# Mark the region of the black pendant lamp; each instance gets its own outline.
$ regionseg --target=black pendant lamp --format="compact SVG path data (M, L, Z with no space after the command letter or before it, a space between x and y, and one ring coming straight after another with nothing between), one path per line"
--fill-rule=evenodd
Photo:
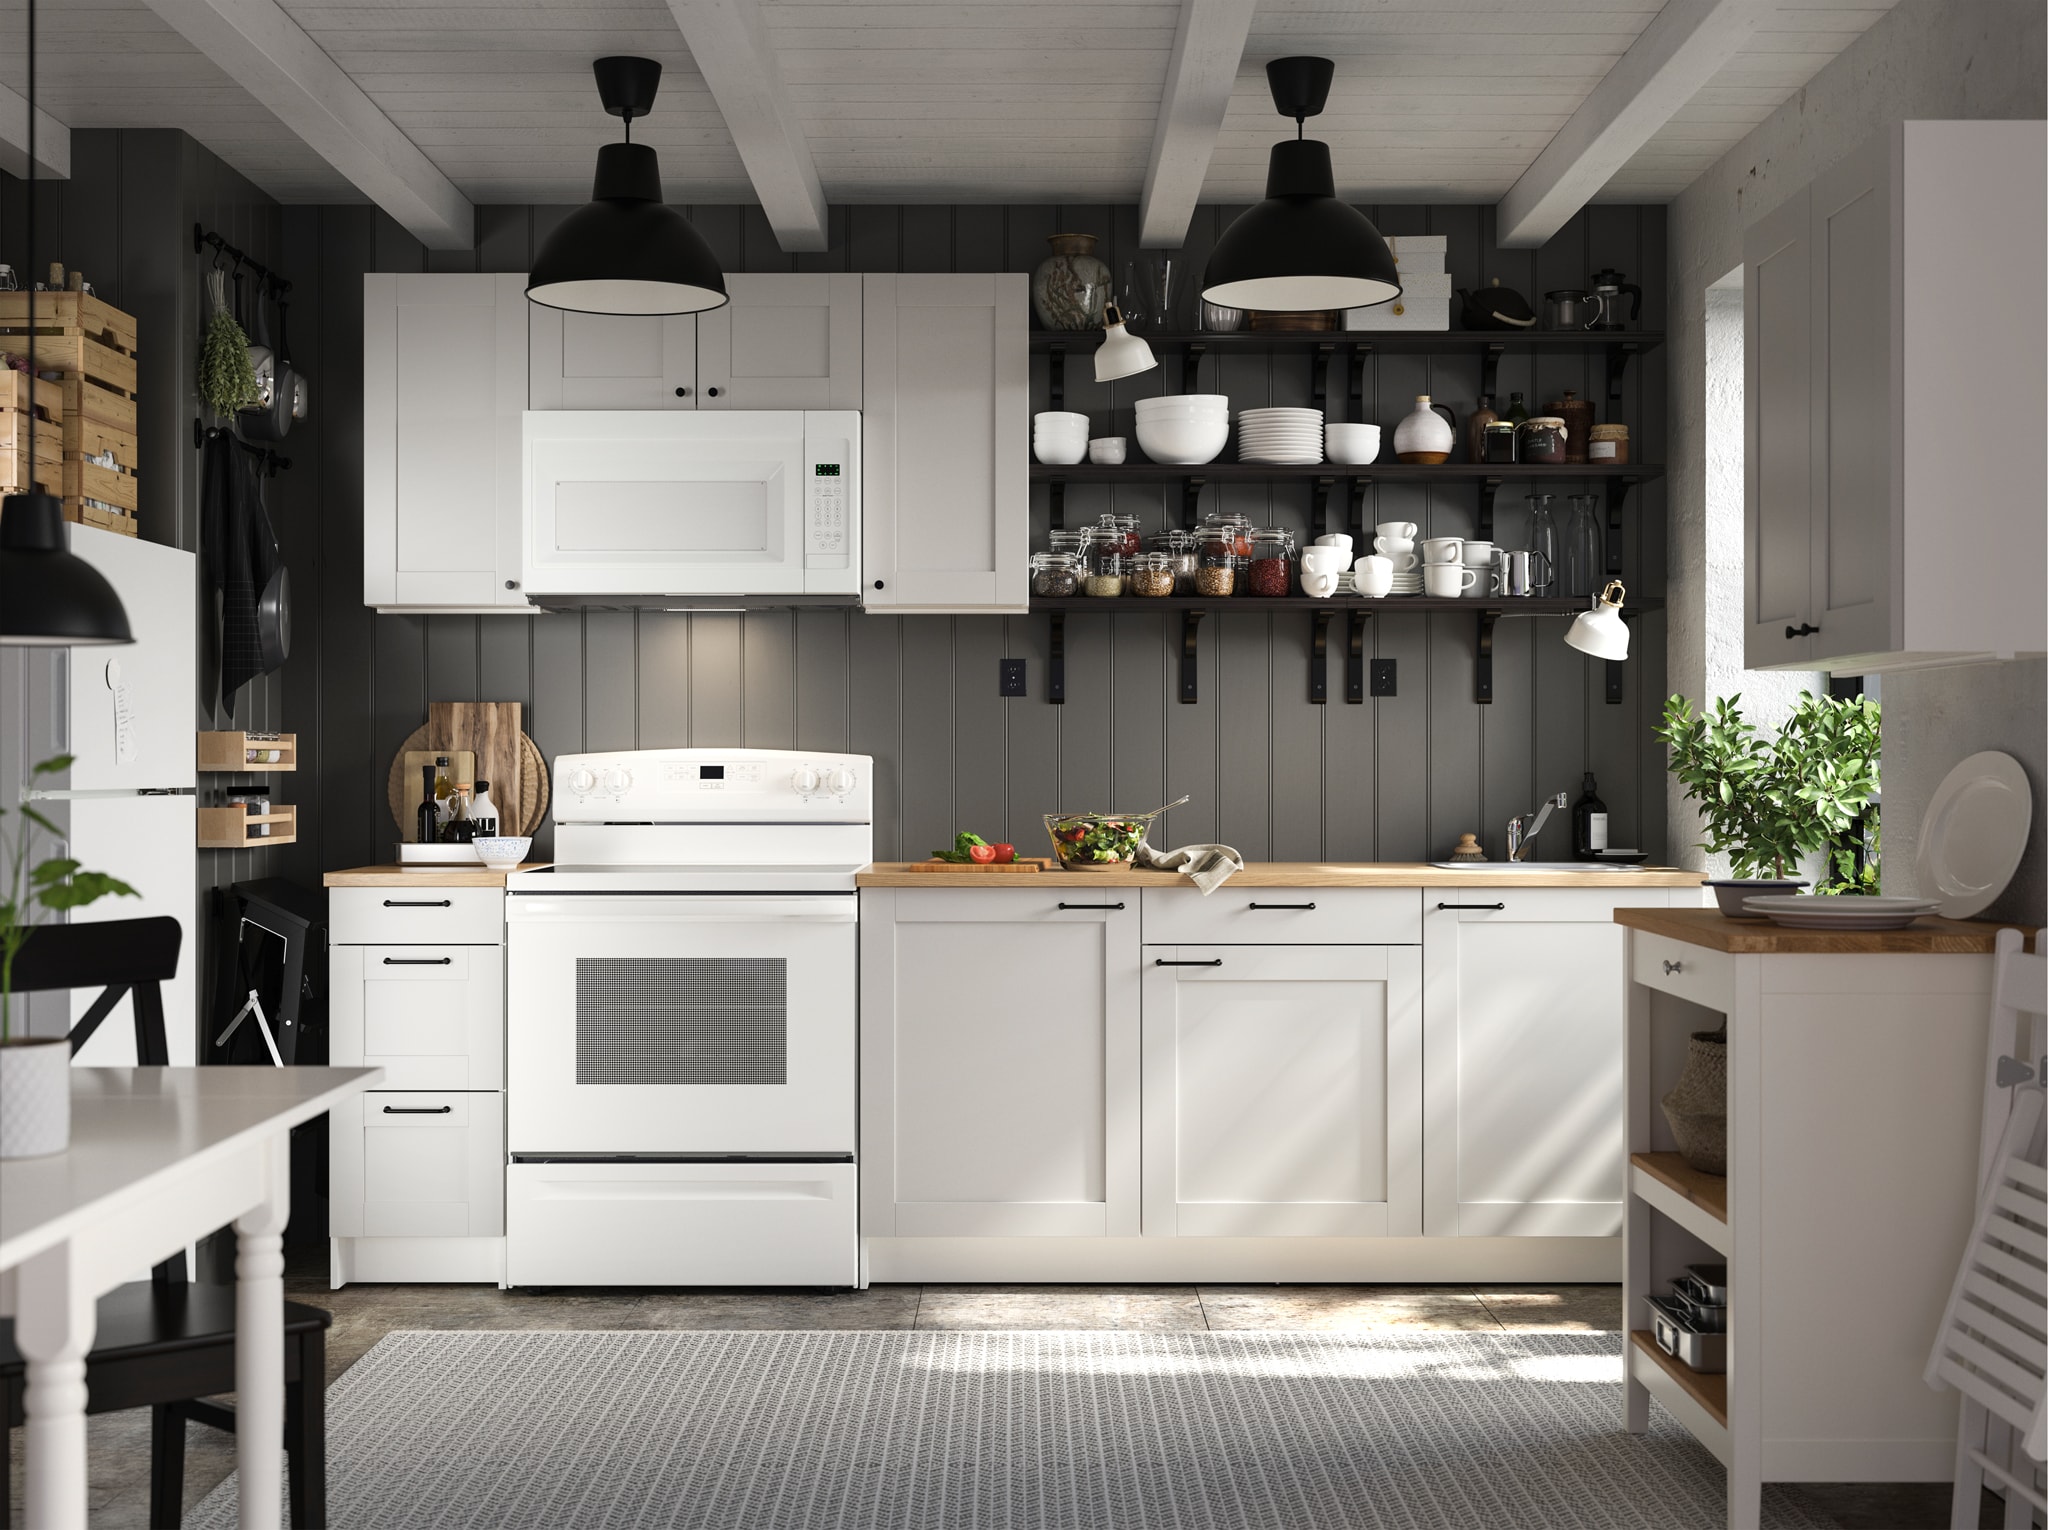
M686 314L717 308L728 302L722 271L708 245L683 215L663 202L657 155L651 147L630 142L631 120L649 112L658 87L662 65L646 58L615 56L596 59L593 68L604 109L625 121L626 141L600 147L591 201L564 220L545 241L529 273L527 295L532 302L570 311L628 315Z
M1206 302L1233 308L1283 312L1336 310L1375 305L1399 297L1402 287L1394 258L1381 234L1361 212L1337 198L1328 144L1301 136L1303 120L1323 112L1334 73L1332 59L1290 56L1269 62L1265 67L1276 109L1297 123L1297 139L1276 143L1271 150L1265 199L1230 224L1218 241L1204 272L1202 295Z
M0 646L82 646L132 643L127 614L109 581L89 563L72 553L59 499L34 488L36 349L35 299L36 45L36 3L28 0L27 102L28 106L26 232L28 399L26 444L20 466L28 490L0 499Z

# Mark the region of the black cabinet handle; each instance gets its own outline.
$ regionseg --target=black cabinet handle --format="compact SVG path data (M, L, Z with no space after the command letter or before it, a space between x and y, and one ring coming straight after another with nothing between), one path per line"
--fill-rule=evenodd
M1435 907L1441 911L1470 910L1483 910L1502 911L1506 906L1504 902L1484 903L1452 903L1438 902Z
M1155 959L1155 967L1219 967L1223 964L1223 960L1219 958L1207 960L1181 960Z
M1802 623L1796 627L1788 624L1785 630L1785 635L1787 639L1808 635L1818 634L1822 630L1819 626L1807 623Z
M1081 911L1094 910L1113 910L1120 911L1125 909L1126 905L1122 902L1095 904L1084 904L1060 902L1057 906L1058 910L1064 911L1077 910Z
M676 397L688 397L691 391L688 386L678 386L675 390Z
M383 965L439 965L446 966L452 964L452 957L445 957L439 958L395 958L387 957L382 959Z
M1267 903L1251 902L1246 906L1252 910L1298 910L1311 911L1317 908L1316 902L1311 901L1306 903Z
M880 590L885 588L885 581L878 579L873 582L873 589Z
M445 1105L438 1107L394 1107L387 1105L381 1108L385 1114L447 1114L452 1112L452 1105Z
M706 389L707 395L714 398L720 395L720 389L714 385Z
M384 899L383 906L387 908L447 908L452 906L452 900L398 900Z
M1665 975L1674 975L1683 971L1683 961L1663 960L1662 967Z

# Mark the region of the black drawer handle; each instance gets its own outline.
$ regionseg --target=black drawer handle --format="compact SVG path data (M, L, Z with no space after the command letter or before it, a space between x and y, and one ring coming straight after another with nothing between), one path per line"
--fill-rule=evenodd
M1819 626L1808 623L1802 623L1796 627L1788 624L1785 630L1786 639L1791 639L1802 636L1818 634L1821 630Z
M1207 960L1179 960L1155 959L1155 967L1219 967L1223 964L1223 960L1219 958Z
M452 900L395 900L385 899L382 905L387 908L448 908L452 906Z
M452 957L432 958L393 958L387 957L382 959L383 965L439 965L446 966L452 964Z
M1504 902L1484 903L1452 903L1438 902L1435 907L1441 911L1476 910L1502 911L1506 906Z
M1064 911L1112 910L1117 911L1125 910L1126 905L1122 902L1095 904L1073 904L1061 902L1057 904L1057 910Z
M1251 902L1246 906L1251 910L1294 910L1311 911L1316 909L1317 904L1312 901L1304 903L1267 903Z
M445 1105L438 1107L394 1107L387 1105L381 1108L385 1114L447 1114L452 1112L452 1105Z
M1662 966L1665 975L1675 975L1683 972L1683 965L1682 961L1663 960Z

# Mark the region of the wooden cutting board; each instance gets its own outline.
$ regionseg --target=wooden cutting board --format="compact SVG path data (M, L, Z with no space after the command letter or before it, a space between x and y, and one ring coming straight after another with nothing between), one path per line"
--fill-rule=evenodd
M909 863L903 868L912 872L940 874L985 874L989 873L1032 874L1051 869L1051 858L1021 858L1009 864L995 864L957 863L934 860Z
M425 747L431 749L465 750L475 752L475 778L490 781L492 800L502 807L522 801L522 763L521 752L522 704L517 702L481 703L429 702Z

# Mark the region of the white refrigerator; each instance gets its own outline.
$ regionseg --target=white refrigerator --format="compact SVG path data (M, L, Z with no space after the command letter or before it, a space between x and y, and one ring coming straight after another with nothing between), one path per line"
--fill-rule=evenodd
M110 579L126 610L135 639L133 645L71 648L65 710L58 729L74 759L66 787L49 792L69 813L69 854L88 869L110 872L136 889L138 897L108 897L70 913L72 923L171 915L184 931L176 978L162 988L169 1058L174 1066L196 1062L196 974L201 970L196 879L197 558L191 553L86 526L69 526L71 549ZM121 1066L136 1063L131 1002L124 998L73 1061L78 1065ZM74 1021L99 995L81 989L73 994Z

